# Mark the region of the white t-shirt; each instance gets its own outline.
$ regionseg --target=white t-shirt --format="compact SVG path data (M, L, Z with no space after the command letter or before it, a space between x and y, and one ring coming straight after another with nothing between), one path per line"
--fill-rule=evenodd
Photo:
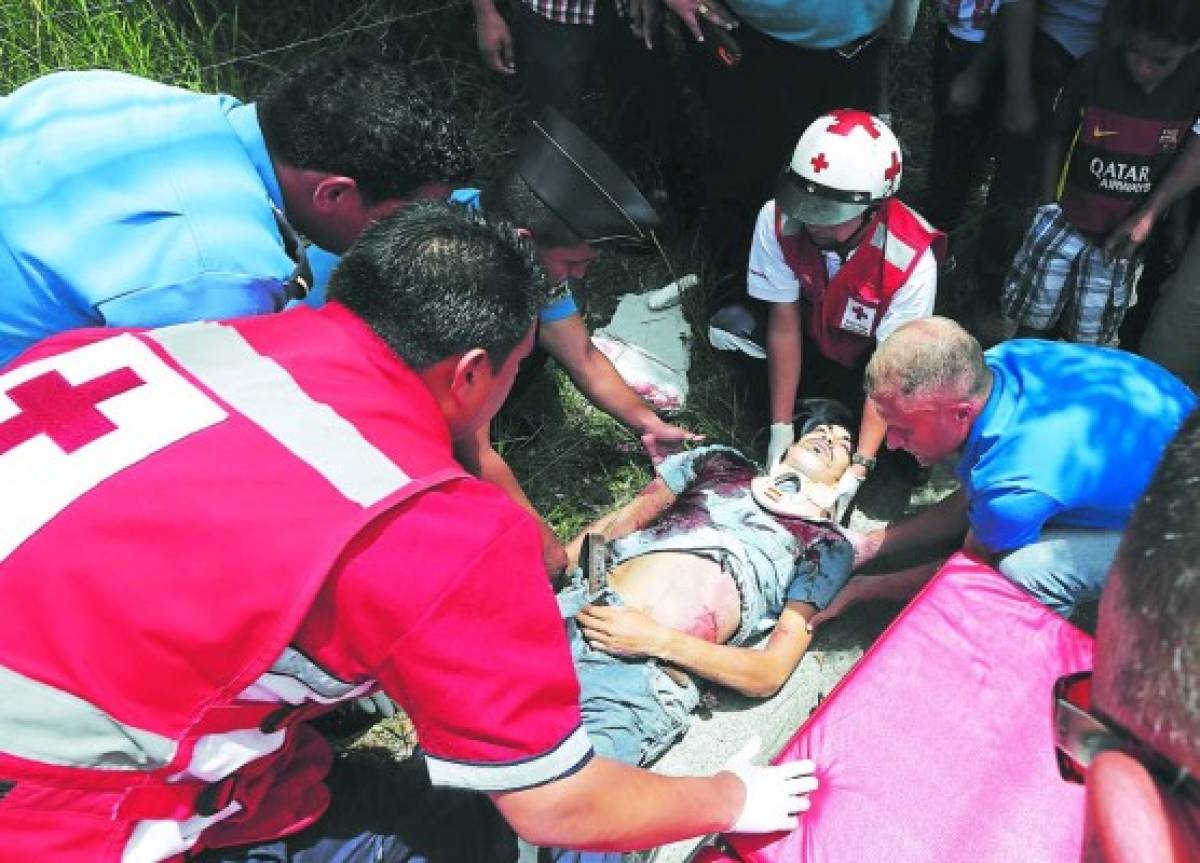
M775 233L775 202L773 198L763 206L758 216L750 254L747 281L747 291L751 297L773 303L795 302L800 296L799 281L787 263ZM930 247L925 250L904 285L899 288L876 329L876 339L879 343L901 325L909 321L932 316L936 298L937 276L937 260ZM844 263L835 253L822 250L828 279L832 279Z

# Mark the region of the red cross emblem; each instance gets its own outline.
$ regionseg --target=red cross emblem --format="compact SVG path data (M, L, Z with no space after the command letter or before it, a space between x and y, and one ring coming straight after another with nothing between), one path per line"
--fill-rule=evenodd
M819 153L810 160L815 174L821 171L830 167L829 163L826 158L824 153Z
M861 306L855 305L851 309L852 314L860 321L865 321L868 317L866 311Z
M79 385L72 385L59 371L49 371L12 387L6 393L21 412L0 423L0 456L5 454L22 443L40 434L45 434L68 454L116 430L117 426L96 408L99 403L144 384L144 380L131 368L121 368Z
M890 181L894 179L900 172L901 168L901 164L898 153L893 151L891 155L891 165L885 170L884 174L885 180Z
M872 115L862 111L846 110L841 110L830 113L836 121L827 128L828 132L842 136L847 136L856 128L862 128L873 138L880 138L880 132L875 126L875 119Z

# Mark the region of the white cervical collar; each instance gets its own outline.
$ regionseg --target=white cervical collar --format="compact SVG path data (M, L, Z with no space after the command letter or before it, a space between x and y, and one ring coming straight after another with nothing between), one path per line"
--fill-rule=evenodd
M826 520L812 514L808 507L814 505L824 511L832 511L836 498L836 489L811 482L796 470L782 463L769 475L755 477L751 482L751 493L756 503L764 509L776 515L813 520Z

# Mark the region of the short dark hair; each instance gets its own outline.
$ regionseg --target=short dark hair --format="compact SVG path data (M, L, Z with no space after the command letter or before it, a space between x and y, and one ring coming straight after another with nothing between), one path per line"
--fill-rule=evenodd
M422 184L433 181L461 182L473 174L476 160L458 123L432 89L414 70L383 59L339 53L314 58L279 80L256 102L260 127L271 156L299 169L349 176L356 181L367 204L398 197L409 197Z
M538 310L549 298L545 276L531 244L519 237L511 224L485 220L467 209L442 202L424 202L411 205L369 227L342 258L330 280L326 294L361 317L408 366L419 370L478 347L486 350L494 367L502 364L530 330Z
M1149 36L1179 45L1194 46L1200 39L1200 4L1195 0L1133 0L1129 11L1128 32L1138 30Z
M1097 694L1106 700L1099 707L1168 756L1183 750L1193 759L1200 758L1200 517L1200 411L1193 411L1167 449L1151 482L1128 523L1112 569L1103 604L1097 670L1105 669L1103 678L1097 677Z
M854 418L851 410L843 403L834 399L813 397L800 400L797 404L794 419L797 437L801 437L821 425L838 425L849 429Z
M533 189L516 169L512 169L490 183L481 191L480 206L482 210L489 218L502 219L530 231L536 243L544 248L573 246L586 242L571 226L534 193Z

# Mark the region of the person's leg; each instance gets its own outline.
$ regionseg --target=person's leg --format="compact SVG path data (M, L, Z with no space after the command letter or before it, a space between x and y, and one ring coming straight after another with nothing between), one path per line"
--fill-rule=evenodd
M653 661L641 659L625 660L593 648L586 642L572 618L589 600L582 572L576 571L571 582L559 595L559 609L566 620L572 658L580 685L580 701L582 720L597 755L635 765L642 765L654 760L683 734L700 697L695 685L684 686L670 679ZM616 852L585 852L554 848L541 849L538 860L559 863L619 863L623 855ZM607 598L619 603L619 598L607 593Z
M1019 326L1038 331L1048 331L1055 326L1073 286L1072 281L1075 275L1074 260L1082 247L1084 240L1065 218L1057 204L1048 204L1038 208L1007 276L1003 294L1003 314Z
M734 34L743 49L743 62L732 68L722 66L709 56L705 47L695 45L688 37L689 58L705 108L708 144L703 176L705 197L702 236L706 251L714 256L717 275L744 272L755 221L762 204L773 196L774 181L786 162L803 129L818 113L814 106L820 70L811 62L817 54L774 40L744 23Z
M1032 72L1038 119L1034 132L1025 136L1001 132L998 138L995 174L990 184L985 215L982 221L977 265L976 324L994 330L1005 277L1029 220L1029 214L1039 195L1045 149L1050 133L1054 102L1075 63L1074 58L1054 40L1039 31L1034 38Z
M981 50L979 45L955 38L942 26L935 38L933 60L933 121L928 163L928 191L921 212L932 224L947 233L958 227L967 204L982 178L982 171L995 129L994 74L986 95L974 110L964 115L952 115L948 109L950 84L972 61Z
M1121 538L1121 531L1112 530L1052 528L1044 531L1036 542L1006 554L999 562L999 571L1012 581L1025 589L1045 605L1065 617L1069 617L1079 603L1098 598Z
M1115 345L1118 330L1134 296L1134 290L1142 268L1140 260L1126 258L1108 259L1101 247L1086 241L1074 262L1073 289L1069 294L1060 323L1060 329L1067 340L1088 344Z
M591 24L564 24L552 21L531 10L519 0L514 0L511 29L515 45L518 77L529 111L535 112L545 106L553 107L574 121L578 120L581 101L586 91L588 72L597 50L598 30Z
M1160 295L1140 344L1140 353L1175 374L1194 390L1200 390L1200 226L1198 226L1176 270L1162 287Z
M417 756L399 764L386 757L363 753L340 756L327 780L332 799L330 807L318 822L292 837L259 845L209 850L195 857L195 863L475 863L479 861L515 861L517 839L488 798L483 794L432 787L423 761Z

